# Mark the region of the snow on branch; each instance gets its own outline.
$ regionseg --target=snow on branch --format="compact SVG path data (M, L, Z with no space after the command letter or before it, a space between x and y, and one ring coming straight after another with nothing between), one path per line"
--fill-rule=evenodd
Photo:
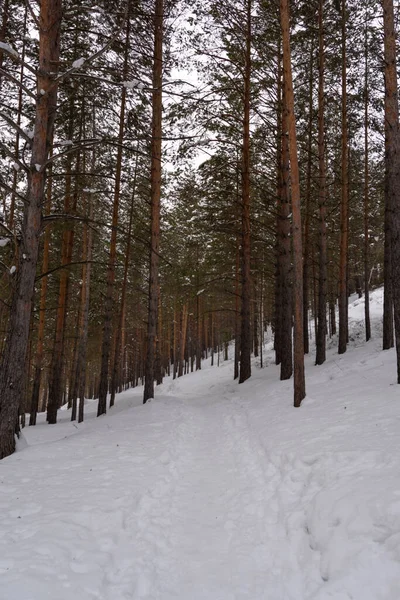
M12 46L7 43L3 42L0 41L0 49L13 57L19 59L19 56L16 50L11 47Z
M120 34L122 30L126 20L128 13L129 2L127 3L124 15L120 25L116 30L114 34L110 37L109 41L101 48L97 51L86 58L80 57L82 58L77 59L72 63L72 67L63 73L60 74L55 78L53 86L57 84L66 77L70 76L73 72L82 67L83 63L91 63L106 52L113 44Z
M12 153L4 143L0 141L0 147L6 155L7 155L12 159L14 163L19 165L20 168L26 171L27 171L27 167L26 166L23 162L16 158L13 152ZM3 181L1 180L0 179L0 184L3 185Z
M138 90L143 90L145 86L145 84L138 80L134 79L130 81L124 81L122 82L122 86L129 90L137 89Z
M78 60L73 61L72 66L73 69L79 69L83 66L86 61L86 59L81 57L82 58L76 59Z
M49 157L44 166L46 166L61 158L78 150L84 148L90 148L103 142L103 138L95 139L90 138L86 140L81 140L78 142L74 142L69 140L64 143L55 144L68 149L63 150Z

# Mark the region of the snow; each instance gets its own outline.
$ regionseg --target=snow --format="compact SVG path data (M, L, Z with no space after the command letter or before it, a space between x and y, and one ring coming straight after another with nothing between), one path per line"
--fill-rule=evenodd
M72 63L72 68L77 69L81 68L85 62L85 58L80 58L76 60Z
M16 269L17 271L16 266L12 266L9 271L10 275L13 275L16 271Z
M0 49L17 58L19 58L19 56L16 50L11 47L12 46L4 42L0 42Z
M41 165L39 164L35 164L36 171L39 172L40 172L41 168Z
M123 87L124 87L129 90L137 89L139 90L143 90L145 86L146 85L138 80L134 79L134 80L127 81L123 81L122 83Z
M0 238L0 247L4 247L7 246L8 242L9 244L11 240L8 238Z
M107 416L96 419L96 401L87 401L85 423L70 423L68 410L60 410L60 424L50 427L41 420L37 427L27 428L18 444L18 452L0 463L0 600L306 600L400 600L400 422L399 387L395 384L395 351L381 351L382 289L371 294L372 341L365 345L362 332L363 300L353 299L349 308L351 345L345 355L338 356L335 346L328 350L328 361L320 367L313 366L313 355L307 358L307 397L299 410L292 407L292 381L279 382L279 369L273 364L272 341L266 340L264 356L265 369L258 369L255 360L252 379L240 385L232 381L232 359L212 368L206 360L201 371L175 380L167 379L156 391L156 400L142 406L142 388L123 392Z

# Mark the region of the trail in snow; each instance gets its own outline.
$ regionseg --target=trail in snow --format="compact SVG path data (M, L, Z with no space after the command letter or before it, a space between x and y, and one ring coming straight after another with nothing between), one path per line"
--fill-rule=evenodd
M279 504L276 500L277 469L259 456L250 443L248 427L237 409L225 400L217 404L208 398L198 398L186 412L185 430L180 457L170 465L170 481L165 480L147 497L141 516L134 515L128 519L129 527L138 543L140 558L139 564L131 565L132 570L125 589L111 586L109 598L115 598L115 592L124 593L130 598L129 580L142 580L141 593L148 598L190 598L194 600L209 598L229 599L234 598L265 598L276 599L300 597L301 581L298 565L290 549L285 529L279 519ZM294 570L288 579L288 565Z
M174 381L168 380L159 389L159 399L141 407L141 389L120 394L116 407L105 417L94 419L95 403L88 403L88 419L81 426L69 424L67 411L62 411L60 425L29 428L25 434L29 446L0 463L0 600L400 600L400 420L399 391L394 382L394 352L379 352L379 340L353 347L342 360L332 350L324 367L313 367L311 356L307 368L307 398L300 410L291 408L292 382L278 382L278 368L255 369L252 379L239 387L232 379L232 361ZM359 300L349 308L355 345L360 343ZM372 315L379 315L381 296L375 291Z

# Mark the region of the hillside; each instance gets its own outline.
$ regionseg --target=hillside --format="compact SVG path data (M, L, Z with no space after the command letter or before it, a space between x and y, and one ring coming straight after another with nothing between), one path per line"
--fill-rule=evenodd
M0 600L398 600L400 596L400 423L399 387L395 383L395 353L381 351L380 324L382 309L382 290L374 291L371 300L373 339L366 345L362 339L363 300L354 299L349 308L351 342L347 355L339 356L333 341L325 365L316 368L311 355L306 362L307 397L300 409L292 408L292 381L279 382L279 370L273 363L272 343L266 343L264 356L267 366L261 370L255 362L251 379L240 386L232 380L233 361L228 361L174 381L167 379L157 390L157 399L142 406L142 387L122 393L108 415L95 419L95 402L88 402L85 424L70 424L68 411L62 411L59 425L26 428L17 453L0 462Z

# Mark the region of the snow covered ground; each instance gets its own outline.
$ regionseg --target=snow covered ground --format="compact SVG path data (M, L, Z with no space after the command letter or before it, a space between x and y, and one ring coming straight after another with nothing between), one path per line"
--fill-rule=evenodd
M292 409L292 381L279 382L279 370L273 363L271 344L266 345L266 368L254 368L253 378L240 386L232 380L232 360L174 381L168 379L157 391L157 400L141 406L142 389L124 392L107 416L95 419L95 404L89 401L84 425L70 424L68 411L61 412L58 426L40 425L26 429L18 452L0 463L0 600L400 600L400 387L396 385L394 351L382 352L379 333L382 308L382 289L372 294L373 341L363 343L363 300L356 300L349 306L351 343L347 354L339 357L333 344L325 366L315 367L311 355L307 360L307 397L300 409Z

